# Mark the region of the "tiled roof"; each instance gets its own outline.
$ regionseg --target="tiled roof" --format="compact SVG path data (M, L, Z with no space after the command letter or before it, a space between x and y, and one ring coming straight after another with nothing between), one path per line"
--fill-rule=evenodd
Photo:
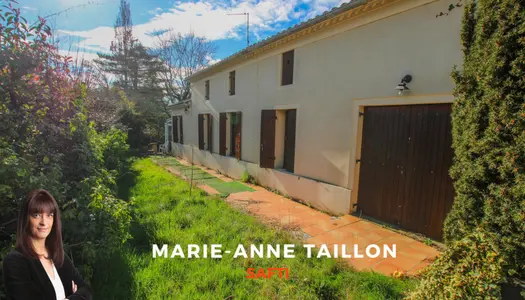
M316 24L347 11L367 3L367 0L355 0L343 4L330 10L325 12L322 14L308 20L295 25L278 33L254 44L247 47L220 61L197 72L186 78L191 81L191 80L211 71L216 68L245 55L256 49L261 48L280 39Z

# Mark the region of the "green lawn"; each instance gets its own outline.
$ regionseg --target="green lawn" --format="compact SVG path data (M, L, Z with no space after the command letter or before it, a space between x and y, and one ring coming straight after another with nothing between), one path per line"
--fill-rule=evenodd
M403 281L374 273L356 272L343 263L332 259L307 259L302 247L285 232L271 229L260 223L253 217L231 207L218 197L207 196L199 190L189 199L189 184L157 166L149 158L135 161L133 168L136 175L129 196L133 199L134 219L132 234L133 238L122 251L106 262L102 262L95 267L93 287L96 299L267 299L397 299L414 286L414 281ZM234 259L226 253L222 259L210 259L152 258L152 243L170 245L170 254L175 244L222 244L224 250L230 248L233 252L238 244L296 244L296 258L290 259ZM246 271L248 267L287 267L290 271L290 279L245 279Z
M189 178L193 178L194 182L198 184L205 184L213 188L222 194L228 194L246 191L255 191L248 186L240 182L236 181L229 182L225 182L210 174L204 171L200 168L196 166L187 166L180 163L173 157L154 157L155 161L157 161L160 165L170 167L175 169L182 173L185 177Z

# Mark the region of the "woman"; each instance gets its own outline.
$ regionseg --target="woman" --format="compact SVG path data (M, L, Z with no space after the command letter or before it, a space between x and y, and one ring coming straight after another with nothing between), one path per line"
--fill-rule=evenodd
M6 256L3 261L3 273L7 294L11 300L61 300L65 299L74 300L92 300L92 293L90 287L84 282L68 256L64 253L62 240L60 214L57 203L50 193L45 190L39 189L30 192L21 207L18 219L15 249Z

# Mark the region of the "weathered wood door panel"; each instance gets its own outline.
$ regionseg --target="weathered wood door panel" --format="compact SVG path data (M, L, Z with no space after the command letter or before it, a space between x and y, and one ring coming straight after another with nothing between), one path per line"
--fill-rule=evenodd
M219 124L219 154L223 156L227 155L226 154L226 128L227 114L225 113L220 113Z
M213 152L213 118L211 114L208 114L207 121L207 143L208 147L207 150L211 152Z
M179 131L178 127L179 121L179 116L172 116L172 132L173 142L177 143L181 142L179 140Z
M199 114L198 117L198 137L199 149L202 150L204 149L204 114Z
M433 104L431 105L417 105L366 107L364 112L360 174L359 179L358 205L366 215L411 231L422 233L436 239L441 239L443 222L452 204L454 193L452 183L448 173L452 161L451 134L451 104Z
M261 120L260 153L260 167L265 168L273 168L275 163L275 139L276 117L276 110L262 110L261 115Z
M286 111L285 126L285 142L284 163L284 169L290 172L294 172L295 148L296 123L296 110L295 109Z

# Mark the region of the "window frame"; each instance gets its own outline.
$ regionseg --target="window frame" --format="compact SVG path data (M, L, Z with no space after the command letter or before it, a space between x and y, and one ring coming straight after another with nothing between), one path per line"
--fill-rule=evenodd
M234 70L229 72L229 94L230 96L234 96L236 93L236 71Z
M295 49L292 49L281 54L281 86L286 86L295 84L294 83L294 72L295 66L294 67L295 58ZM288 60L292 60L290 64L286 64Z
M205 83L205 100L210 100L210 80L206 80Z

